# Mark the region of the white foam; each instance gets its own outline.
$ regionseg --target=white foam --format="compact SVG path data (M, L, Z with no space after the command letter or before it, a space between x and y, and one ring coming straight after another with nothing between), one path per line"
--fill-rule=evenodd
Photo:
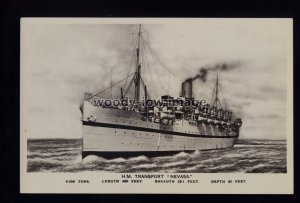
M98 156L94 155L89 155L83 159L82 160L83 163L87 163L94 162L100 160L100 158Z
M176 157L184 157L189 155L190 154L183 152L181 152L173 156Z
M168 167L175 166L179 165L184 164L187 162L183 160L182 161L167 163L163 164L162 167Z
M224 164L209 168L210 170L213 169L213 170L216 169L226 169L227 168L236 166L237 168L236 164L237 165L236 163L232 164L232 163L228 164Z
M198 169L199 166L203 166L201 165L197 165L183 169L183 171L193 171L197 169Z
M133 168L137 169L138 168L153 168L157 166L155 163L151 163L153 164L144 164L136 165L131 168Z
M149 159L145 156L141 156L143 155L136 157L135 157L128 159L131 161L138 161L147 160Z
M201 151L197 150L192 154L195 155L199 155L201 153L199 152Z
M76 158L73 163L75 164L83 162L82 161L82 157L83 156L79 155L77 156L76 157Z
M112 163L110 162L115 163L119 163L124 162L127 160L123 158L114 158L116 159L107 160L107 162Z

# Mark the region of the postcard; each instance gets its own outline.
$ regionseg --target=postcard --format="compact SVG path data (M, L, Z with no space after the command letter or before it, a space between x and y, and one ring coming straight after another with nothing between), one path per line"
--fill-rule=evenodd
M21 193L68 193L197 194L294 194L293 166L293 19L283 18L80 18L21 18L20 89L20 185Z

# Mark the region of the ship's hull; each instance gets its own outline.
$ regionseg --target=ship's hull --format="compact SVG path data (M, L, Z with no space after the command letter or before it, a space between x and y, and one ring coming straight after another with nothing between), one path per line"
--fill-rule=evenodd
M232 147L238 139L238 133L233 132L229 133L220 132L215 126L206 124L200 125L191 125L187 123L183 123L180 125L167 125L143 121L140 118L138 112L129 112L124 110L109 108L96 107L85 101L83 111L83 146L82 153L83 157L90 154L99 155L106 158L125 157L144 155L148 157L157 156L169 155L181 152L191 152L197 150L208 150ZM92 121L88 119L91 115L95 118Z

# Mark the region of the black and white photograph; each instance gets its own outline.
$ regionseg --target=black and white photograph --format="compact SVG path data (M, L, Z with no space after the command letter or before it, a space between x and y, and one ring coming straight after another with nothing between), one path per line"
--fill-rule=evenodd
M293 158L292 109L292 72L293 62L292 29L293 23L292 19L236 19L201 18L195 19L125 19L75 18L71 19L49 18L21 18L21 59L20 70L21 112L20 116L21 162L21 172L24 176L21 186L29 185L31 180L37 189L42 180L37 181L37 176L45 177L56 176L60 178L59 185L73 185L77 191L97 193L97 188L92 189L82 188L77 182L103 187L109 194L108 187L119 187L124 189L124 193L133 191L126 189L126 184L136 184L132 187L147 187L148 181L155 193L155 187L162 187L170 192L175 185L194 187L192 191L200 193L204 191L214 193L214 188L229 187L228 193L240 189L249 192L248 188L263 187L259 182L265 178L284 184L276 188L264 188L270 193L292 193ZM273 185L269 180L265 184ZM207 183L211 186L203 189ZM28 187L25 191L31 191Z

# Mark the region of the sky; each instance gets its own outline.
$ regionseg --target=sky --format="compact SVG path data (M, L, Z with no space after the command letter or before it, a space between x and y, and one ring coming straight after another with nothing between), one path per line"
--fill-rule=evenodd
M117 20L105 22L101 19L73 19L69 20L55 19L22 19L21 26L21 116L22 130L26 131L28 138L82 138L81 114L79 106L85 92L96 93L125 77L134 70L130 65L133 40L140 22L142 26L144 39L150 43L151 50L145 46L144 50L150 55L142 58L142 74L150 95L154 98L164 94L179 96L181 84L186 78L195 76L201 67L209 68L221 64L236 64L235 68L225 71L219 71L218 74L222 88L221 100L224 97L228 106L238 117L242 118L241 138L250 139L286 139L287 71L292 52L291 39L292 28L290 19L196 19L190 20L186 19L166 21L161 19L150 21L139 19L123 21ZM198 80L194 81L194 94L196 98L210 100L217 74L217 71L208 71L207 82ZM122 83L111 91L115 99L119 96L120 88L125 83ZM102 95L109 98L111 92L107 91Z

